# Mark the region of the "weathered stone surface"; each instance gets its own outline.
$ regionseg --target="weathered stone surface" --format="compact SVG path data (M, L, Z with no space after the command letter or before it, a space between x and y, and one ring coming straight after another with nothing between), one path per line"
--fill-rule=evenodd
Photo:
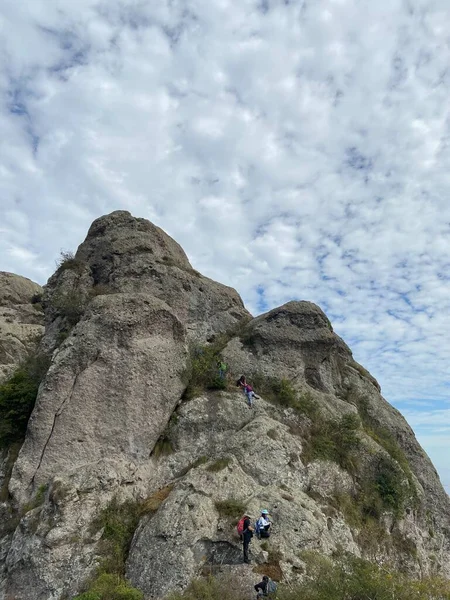
M89 534L90 525L98 510L110 502L113 496L132 497L137 493L139 480L151 461L150 454L181 396L184 386L182 378L186 364L187 350L184 327L165 303L147 294L112 294L95 298L71 335L54 355L52 364L40 392L23 447L15 465L9 488L15 502L23 505L43 485L51 485L44 507L25 516L15 533L6 561L7 577L6 592L17 600L29 599L31 586L36 599L57 600L63 592L73 594L95 566L95 548Z
M329 554L339 544L347 550L359 554L359 550L352 538L350 529L339 515L332 522L305 492L314 478L300 461L301 443L281 421L286 418L285 413L262 400L258 401L254 410L248 410L241 393L205 395L182 406L178 410L178 424L173 434L177 452L160 463L161 480L155 475L155 483L170 480L178 473L193 465L179 481L154 517L143 520L136 534L129 558L127 572L132 582L150 597L161 597L171 589L182 588L205 567L212 565L236 565L242 562L242 549L235 532L236 521L222 518L215 507L215 502L231 499L241 500L255 520L262 508L269 508L274 522L274 533L270 541L271 548L279 550L288 563L287 575L291 575L292 566L300 564L297 555L299 549L318 549ZM334 491L344 492L349 487L348 476L333 465L323 463L312 466L317 479L330 468L334 474ZM261 542L254 537L250 550L255 561L263 562ZM229 464L218 472L210 471L218 458L229 458ZM208 463L196 466L195 461L202 456L208 457ZM248 566L248 579L256 577Z
M254 519L262 508L269 508L274 522L274 531L269 543L271 549L281 553L280 569L285 580L295 580L302 571L299 555L300 550L316 550L326 554L344 550L381 561L395 562L403 568L418 575L429 572L432 566L427 557L432 554L441 567L442 573L448 573L449 547L440 533L439 539L430 537L419 512L407 514L395 527L386 514L386 548L375 555L356 541L358 532L350 527L341 511L332 500L355 492L355 484L350 475L332 462L318 460L303 466L301 459L301 441L292 430L292 414L261 399L256 401L254 410L248 410L241 393L210 393L177 408L178 421L172 436L176 452L160 461L149 483L154 490L175 481L174 489L155 515L142 521L135 537L128 561L127 573L133 583L151 597L159 598L173 588L182 588L194 577L220 564L222 571L232 571L241 559L241 546L235 535L235 521L221 518L215 506L215 502L232 498L242 501ZM414 555L403 554L391 546L390 537L398 534L414 549ZM260 541L254 538L250 549L254 562L265 562ZM216 473L213 468L217 460L228 458L228 464ZM372 453L385 451L368 438ZM244 576L249 585L255 575L249 567ZM208 462L198 464L201 457Z
M12 505L0 504L0 600L58 600L75 596L84 580L93 573L101 556L100 531L92 531L92 521L113 499L141 501L169 485L171 492L154 514L143 517L134 538L127 564L128 578L150 598L161 598L167 591L184 588L195 575L218 571L236 576L250 595L257 575L240 561L241 546L235 534L236 521L222 517L215 503L231 499L241 500L255 519L262 508L270 509L275 527L268 547L280 553L276 568L285 580L295 580L302 571L301 551L314 549L327 554L341 549L382 562L388 560L417 575L435 572L450 576L450 504L434 469L403 417L382 398L377 381L355 362L348 347L334 332L321 308L307 302L291 302L244 324L250 317L236 292L195 273L182 249L159 228L122 210L96 220L73 260L60 267L44 291L46 326L42 347L52 353L52 363L41 389L9 486ZM370 477L381 457L391 462L405 489L414 484L417 499L408 498L402 515L386 509L379 519L384 544L369 544L345 512L345 505L359 494L362 477ZM183 396L190 341L205 343L223 332L232 337L221 354L231 368L228 392L207 392L188 402ZM356 475L329 460L307 460L310 440L321 421L337 426L344 415L360 415L358 470ZM233 383L242 372L251 378L285 378L299 395L315 407L316 415L259 399L251 410ZM371 430L387 432L407 457L412 473L407 473ZM158 457L151 451L162 434L168 436L175 452ZM272 560L260 541L254 539L250 550L255 564ZM11 513L12 507L23 511L18 527ZM3 476L5 457L0 458L0 481Z
M33 296L42 293L42 288L30 280L11 273L0 272L0 382L10 376L16 368L30 353L34 351L44 331L44 316L39 304L32 304Z
M56 474L70 472L85 465L113 457L139 463L147 460L155 443L163 430L184 389L182 379L187 353L184 328L168 306L156 298L143 294L114 294L96 297L89 306L83 319L56 353L38 397L35 409L29 423L27 436L15 466L10 484L10 491L18 501L24 502L32 490L49 481Z
M50 279L46 290L47 320L49 326L58 314L54 307L59 297L69 295L75 290L85 305L89 300L90 294L99 292L144 293L152 295L167 303L186 327L188 338L203 343L213 335L229 330L241 320L251 316L244 307L241 299L235 290L206 278L193 269L181 247L163 231L145 219L134 218L127 211L117 211L94 221L85 240L80 246L76 254L76 263L73 268L58 272Z

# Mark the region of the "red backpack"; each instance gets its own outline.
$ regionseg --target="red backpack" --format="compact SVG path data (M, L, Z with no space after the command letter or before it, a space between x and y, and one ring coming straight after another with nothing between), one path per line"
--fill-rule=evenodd
M244 529L244 521L245 521L247 517L245 516L241 518L237 525L237 532L239 536L243 533Z

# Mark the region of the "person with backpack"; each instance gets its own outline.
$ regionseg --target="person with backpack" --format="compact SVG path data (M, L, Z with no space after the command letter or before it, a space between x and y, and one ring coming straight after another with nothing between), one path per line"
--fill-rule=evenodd
M271 523L269 519L269 511L265 509L261 511L261 515L257 521L255 525L255 529L257 534L258 539L262 538L266 538L270 537L270 531Z
M254 588L257 593L257 600L260 600L264 596L272 596L276 593L277 589L277 584L273 581L266 575L264 575L262 581L255 585Z
M253 536L253 527L251 526L251 522L250 517L246 516L248 517L244 520L243 527L242 537L243 543L243 559L244 563L250 564L252 562L249 560L248 551L249 545Z
M239 520L239 521L236 527L238 535L241 541L243 541L243 537L244 525L246 519L250 519L250 516L246 514Z

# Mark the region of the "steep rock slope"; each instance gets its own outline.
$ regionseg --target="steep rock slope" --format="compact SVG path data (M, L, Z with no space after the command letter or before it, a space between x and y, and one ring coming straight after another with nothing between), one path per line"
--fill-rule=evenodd
M229 288L203 277L192 269L182 249L165 233L147 221L133 218L128 212L119 211L96 220L75 256L67 255L45 289L43 302L46 319L46 332L40 347L52 355L52 362L38 396L25 441L15 464L9 486L11 504L19 513L43 499L44 490L50 489L45 497L52 508L47 514L45 506L27 512L16 531L4 564L9 575L4 582L5 593L17 598L30 598L31 586L35 598L58 598L62 589L76 590L93 566L90 544L80 546L69 541L87 531L98 509L107 504L123 485L123 497L146 494L153 447L165 428L185 388L189 342L206 339L250 317L237 293ZM55 525L55 497L53 483L55 476L75 482L74 506L65 504ZM37 531L37 535L31 535L28 525Z
M33 299L39 300L38 296L42 293L42 288L30 280L11 273L0 272L0 382L6 379L15 369L36 347L38 342L44 331L44 317L39 302L32 303Z
M262 506L270 508L276 525L268 548L254 540L253 558L280 578L294 579L302 575L302 550L316 549L325 553L348 551L379 562L390 561L410 573L450 573L450 505L436 472L401 415L382 398L377 381L353 360L350 349L334 332L324 312L309 302L291 302L252 320L235 291L195 273L180 246L154 225L120 210L95 221L74 257L68 255L46 286L44 296L46 327L41 348L52 354L52 363L41 387L23 446L9 482L10 502L0 504L0 600L56 600L73 597L105 558L104 510L137 517L138 523L126 564L127 577L150 598L160 598L170 589L183 588L193 576L220 566L251 583L256 574L239 564L241 548L233 533L236 518L226 514L244 508L255 517ZM251 411L232 382L243 372L254 382L261 397ZM229 365L228 389L220 392L204 391L217 385L216 361L220 355Z
M355 362L346 344L334 334L325 315L317 306L306 302L291 302L251 321L221 352L235 374L244 371L250 380L260 382L262 396L267 389L272 397L271 404L261 397L250 411L240 393L209 393L184 404L177 410L177 426L172 432L175 454L158 462L153 488L173 482L173 489L157 513L143 519L135 536L128 561L127 574L133 583L151 597L160 597L175 587L183 588L199 571L199 564L206 570L219 566L232 569L241 562L240 548L234 533L233 521L221 516L220 502L238 501L255 518L263 506L269 508L276 526L267 551L267 541L254 539L252 547L255 563L268 563L270 572L292 582L303 572L302 550L315 550L325 554L347 552L372 560L389 563L418 577L437 572L450 577L450 504L433 467L403 417L382 398L377 382ZM349 430L339 434L343 418L359 415L351 446L331 450L316 443L347 443ZM278 387L278 398L269 388L282 377L291 394L292 406L282 406L283 391ZM323 428L324 420L329 421L337 434ZM255 574L249 569L242 575L250 581ZM377 491L383 481L388 489ZM369 508L374 515L363 515Z

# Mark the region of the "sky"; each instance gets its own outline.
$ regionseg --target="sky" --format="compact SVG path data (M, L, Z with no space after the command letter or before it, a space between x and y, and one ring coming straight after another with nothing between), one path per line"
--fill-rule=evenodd
M254 315L293 299L309 300L321 305L358 360L379 380L384 396L406 416L450 492L450 198L450 7L447 0L160 0L34 0L30 2L0 0L0 269L24 275L44 285L61 250L77 250L94 218L120 208L153 221L180 242L197 271L236 288Z

